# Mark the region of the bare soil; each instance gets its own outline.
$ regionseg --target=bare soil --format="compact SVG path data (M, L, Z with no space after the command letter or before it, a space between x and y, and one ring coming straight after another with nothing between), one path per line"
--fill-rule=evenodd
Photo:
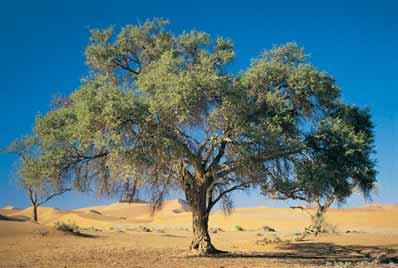
M264 267L398 267L398 209L394 207L376 207L356 209L334 209L328 216L328 221L336 227L337 232L316 237L306 237L300 241L296 241L300 235L294 234L307 224L305 213L302 218L299 213L288 209L253 208L249 209L237 209L233 215L225 216L221 212L212 214L211 227L218 230L211 234L215 246L229 253L206 257L192 255L188 249L191 238L189 209L174 204L168 207L152 219L143 216L142 207L137 210L140 217L134 218L134 209L113 205L113 209L102 207L82 209L75 212L70 212L48 209L48 215L43 217L41 224L21 220L24 212L0 210L0 214L6 216L7 220L0 220L0 267L100 267L139 267L144 268L169 267L222 268L245 267L249 268ZM50 222L62 219L67 221L66 215L73 215L74 223L81 226L80 234L63 233L55 230ZM259 224L273 227L277 232L265 232ZM115 220L121 217L116 210L123 212L124 219ZM237 231L236 225L241 226L244 231ZM259 241L274 241L270 243L259 243ZM93 210L100 213L89 212Z

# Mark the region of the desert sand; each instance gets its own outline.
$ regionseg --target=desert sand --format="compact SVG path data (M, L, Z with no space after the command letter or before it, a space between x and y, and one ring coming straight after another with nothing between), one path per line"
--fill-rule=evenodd
M203 257L193 256L188 249L191 237L191 216L190 207L180 200L171 200L165 202L161 209L153 213L149 204L141 203L119 203L78 209L69 211L46 207L39 208L39 224L30 222L32 207L20 210L10 206L0 209L0 267L197 267L226 267L396 267L398 244L398 205L372 205L359 208L331 209L327 214L327 221L334 233L303 237L299 234L309 225L310 219L307 213L297 209L260 207L235 209L231 215L226 215L221 211L213 212L210 218L210 226L213 243L216 247L228 251L227 254L211 257ZM56 231L53 226L58 222L79 225L80 234L73 234ZM264 231L263 226L274 228L276 232ZM237 231L239 225L243 231Z

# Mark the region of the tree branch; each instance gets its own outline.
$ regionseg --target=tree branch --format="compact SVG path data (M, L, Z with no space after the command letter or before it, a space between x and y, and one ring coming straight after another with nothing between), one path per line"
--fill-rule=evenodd
M214 166L218 164L221 159L224 155L226 146L227 145L227 141L226 140L222 140L219 147L217 155L214 157L211 163L206 170L206 172L207 172L213 169Z
M64 193L72 190L71 188L68 188L64 189L61 191L54 193L50 195L42 201L37 204L39 206L45 203L51 199L55 197Z
M244 190L244 188L248 186L253 182L246 182L238 185L236 185L228 189L221 192L217 198L216 198L210 203L209 204L206 211L208 213L210 213L211 210L217 202L221 200L222 197L231 192L237 190Z
M116 58L111 61L117 66L123 69L136 75L140 74L139 73L139 72L133 69L129 66L127 64L123 64L120 59L118 59Z
M61 167L61 171L66 171L72 166L84 161L90 161L99 158L107 156L110 153L106 151L102 153L101 153L91 156L87 156L83 155L78 152L75 154L77 154L76 157L77 159L71 162L67 163Z
M33 190L29 187L28 189L27 187L27 189L29 193L29 197L31 201L32 205L33 205L35 206L37 202L37 200L34 196Z

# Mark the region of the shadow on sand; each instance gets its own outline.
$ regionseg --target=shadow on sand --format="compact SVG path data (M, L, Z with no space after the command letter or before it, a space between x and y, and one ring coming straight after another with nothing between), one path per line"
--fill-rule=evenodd
M29 220L29 217L23 216L9 216L1 215L0 213L0 221L11 221L24 222Z
M178 238L189 238L189 236L176 235L170 234L162 234L161 236L165 237Z
M381 263L398 263L398 245L391 245L389 248L376 246L356 246L358 245L342 246L332 243L288 243L277 246L278 252L229 252L221 254L217 254L209 256L211 258L263 258L294 261L295 260L301 263L306 262L314 264L324 264L330 262L349 262L353 263L360 262L366 262L377 261ZM187 256L194 258L199 256Z
M75 233L72 233L70 234L78 237L87 238L97 238L101 236L85 233L78 232L80 233L73 232Z

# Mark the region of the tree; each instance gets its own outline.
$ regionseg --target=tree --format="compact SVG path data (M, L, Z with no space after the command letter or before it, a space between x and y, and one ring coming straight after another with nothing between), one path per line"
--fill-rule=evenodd
M316 207L315 213L311 215L312 223L310 228L316 235L322 231L325 214L334 201L343 202L357 189L361 191L365 198L369 198L371 191L374 187L376 182L375 162L372 158L374 143L373 127L368 110L346 105L341 105L327 116L321 120L314 134L307 139L307 148L301 157L294 161L295 172L293 174L288 172L279 172L277 177L273 181L273 185L267 185L262 191L274 198L303 200L309 203L315 203Z
M44 149L42 158L47 160L50 166L62 171L63 176L71 176L82 191L92 188L103 194L112 194L117 184L129 177L137 178L152 191L151 200L157 208L169 190L179 189L183 191L193 211L193 238L190 249L201 254L220 252L212 245L208 230L209 213L219 201L228 209L231 205L229 193L256 185L270 183L274 166L284 160L288 161L304 150L309 129L325 111L337 105L339 101L339 90L331 76L318 70L310 64L304 51L292 42L265 52L251 63L248 69L238 74L228 72L228 64L235 58L232 41L222 38L212 39L205 32L193 31L176 35L166 29L167 21L159 19L145 21L142 25L126 25L117 35L113 28L93 30L86 51L86 60L90 70L89 77L56 109L36 119L35 131Z
M67 187L64 182L60 181L55 174L48 173L55 170L48 167L48 162L47 162L40 158L39 146L35 137L26 137L22 139L14 141L7 150L8 152L17 154L20 159L20 164L18 170L18 185L28 192L29 199L32 205L32 219L36 222L38 222L38 207L49 201L53 198L73 189Z
M122 188L120 202L128 202L128 203L140 201L139 200L138 196L139 192L139 179L127 178Z

